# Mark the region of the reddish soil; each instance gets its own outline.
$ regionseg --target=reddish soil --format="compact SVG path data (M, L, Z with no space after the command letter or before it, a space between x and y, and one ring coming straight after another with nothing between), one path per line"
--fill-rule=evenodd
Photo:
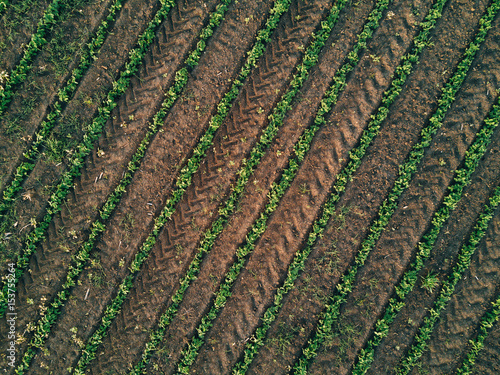
M162 130L154 137L140 166L94 247L91 258L41 348L37 350L27 374L70 374L81 356L83 347L98 328L130 265L175 188L178 177L243 65L274 2L240 1L233 2L208 42L197 67L189 71L187 86L166 117ZM292 0L290 8L281 18L263 54L244 83L170 220L161 230L156 243L135 279L127 298L86 370L88 374L126 374L140 360L145 346L175 294L206 233L218 217L246 160L269 122L268 118L286 90L309 44L335 1ZM403 0L390 3L327 118L327 125L320 128L292 183L270 217L228 299L208 331L189 373L229 374L262 321L263 314L272 302L297 251L303 248L337 178L388 89L402 56L409 52L432 3L424 0ZM367 235L403 164L438 105L442 88L453 74L490 3L486 0L449 0L431 35L432 46L425 48L361 164L336 205L336 211L283 304L248 372L254 374L289 374L316 329L324 309ZM33 338L32 328L62 287L72 257L86 240L103 204L120 181L175 77L218 4L218 0L180 0L159 27L147 55L115 109L60 211L53 219L44 242L40 243L17 287L16 366ZM308 367L311 374L349 374L394 294L394 288L415 257L417 245L426 232L470 146L493 105L497 103L500 84L500 15L496 17L462 86L392 218L360 271L330 335ZM213 305L214 297L253 225L264 210L272 185L278 182L303 131L314 121L319 103L351 51L376 2L363 0L347 3L309 75L292 104L275 139L256 168L235 211L203 260L197 279L191 283L146 370L152 374L173 374L201 321ZM125 64L130 51L160 6L159 1L128 0L117 16L96 61L90 66L49 139L68 146L58 159L49 141L24 184L10 215L9 235L0 233L3 248L0 263L4 270L23 250L25 238L46 213L47 201L65 169L72 153ZM482 319L498 296L500 285L500 216L497 212L456 290L430 338L428 348L411 374L453 374L463 362ZM16 95L0 121L1 191L7 187L29 144L79 59L79 48L69 56L62 72L53 61L53 49L45 48L37 55L27 82L16 88ZM500 133L498 129L459 203L444 226L419 278L436 274L441 284L447 278L489 197L500 183ZM440 290L426 290L418 282L376 352L369 374L391 374L405 356ZM67 43L86 44L106 14L112 0L92 0L63 18L49 36L56 38L66 31ZM33 32L33 25L21 24L14 30L0 26L0 70L11 70L19 61L23 45ZM477 360L477 374L498 374L500 324L495 324ZM14 374L6 359L8 339L0 341L0 366ZM25 17L39 19L48 1L31 8ZM0 321L0 337L7 337L9 327L4 316ZM9 6L1 18L15 14ZM21 126L11 131L16 120Z

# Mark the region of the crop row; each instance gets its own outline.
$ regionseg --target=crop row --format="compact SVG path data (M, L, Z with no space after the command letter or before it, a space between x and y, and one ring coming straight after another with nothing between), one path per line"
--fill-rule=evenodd
M323 207L321 217L314 222L305 247L298 251L288 270L286 279L281 287L277 291L273 305L268 308L262 319L262 324L245 346L243 359L233 367L233 372L239 374L245 373L260 347L264 345L266 334L281 308L283 299L294 286L296 280L314 246L317 238L321 237L327 225L335 210L335 205L344 191L347 183L358 168L368 147L379 132L381 124L388 115L390 106L398 96L406 79L418 61L418 57L429 41L429 35L435 24L441 16L441 12L446 0L444 0L434 5L422 24L422 31L415 37L413 50L401 59L402 64L396 69L395 78L390 87L383 95L382 103L363 134L359 145L356 149L351 151L351 158L346 167L339 173L336 183L333 188L333 192ZM314 123L322 126L325 122L324 113L318 113Z
M474 340L470 340L470 344L471 348L464 360L461 367L457 370L457 375L469 375L472 373L477 357L484 346L484 342L487 338L488 334L495 324L498 324L500 317L500 296L498 296L496 301L492 302L492 310L486 313L486 314L481 321L479 328L479 333Z
M182 358L178 367L179 373L188 373L190 367L194 361L208 331L211 327L213 322L231 294L231 288L245 265L247 259L253 250L256 242L266 230L268 220L277 207L284 194L293 181L300 166L309 150L312 141L317 131L324 122L314 122L302 135L294 148L295 156L290 160L287 168L283 171L279 184L273 184L268 196L269 200L263 212L250 229L246 237L246 243L236 250L236 262L231 265L228 272L215 297L215 301L208 313L204 316L196 329L196 333L188 347L181 352ZM307 61L317 61L321 48L327 40L341 9L346 3L339 3L331 8L328 20L322 23L322 30L315 35L315 39L308 49L302 65L297 69L301 74L295 76L290 85L290 90L286 93L273 114L269 125L259 143L255 146L247 163L238 173L240 176L235 188L227 200L225 207L220 210L224 214L219 223L215 223L205 235L205 239L198 250L199 261L193 266L193 277L198 273L202 257L209 252L214 243L217 236L222 232L223 226L238 203L247 182L276 133L284 118L286 111L280 111L280 107L289 108L292 100L307 77L304 67L308 67ZM346 64L335 74L333 85L319 105L318 116L323 117L335 103L339 94L345 86L346 76L356 65L359 60L359 52L366 47L366 42L371 36L390 1L380 0L368 18L368 21L358 39L357 43L348 55Z
M124 301L133 285L134 278L139 272L143 264L148 257L154 245L161 230L175 211L176 204L180 201L191 182L193 174L197 171L201 162L212 143L216 131L221 126L246 79L260 57L264 53L266 44L270 41L272 32L276 27L281 17L288 9L290 5L290 0L276 1L271 10L264 29L259 31L254 45L248 55L247 59L238 76L233 82L231 89L225 95L218 105L217 112L211 119L207 130L193 150L193 155L187 162L176 181L175 188L155 222L153 229L143 244L129 267L130 272L119 286L117 295L105 311L99 328L94 333L87 343L82 355L76 366L76 373L83 373L87 365L95 356L96 351L112 322L119 312ZM183 73L187 74L187 70Z
M486 127L480 131L474 143L469 149L466 155L465 167L456 171L455 183L449 188L450 192L443 202L443 206L435 215L432 221L432 228L423 238L419 245L418 255L410 270L404 275L402 280L396 288L396 297L391 299L384 315L376 324L372 339L368 343L366 348L361 351L354 369L353 373L358 374L365 373L371 365L375 348L388 333L389 325L404 305L404 300L415 284L419 270L423 267L423 263L428 257L442 226L461 197L463 188L468 184L477 164L484 153L491 138L491 133L496 126L495 119L489 119L485 121ZM464 55L465 57L459 65L457 71L443 91L443 95L439 104L451 103L462 83L479 47L484 40L488 31L491 27L491 21L499 10L498 2L494 2L488 10L486 15L480 21L481 27L477 34L476 38ZM496 119L498 109L491 113ZM445 113L437 119L441 123ZM434 116L429 121L433 123Z
M61 312L61 308L70 295L70 291L87 263L98 236L106 229L106 221L114 211L126 188L132 180L134 174L139 168L146 151L154 136L162 128L166 115L177 99L187 83L188 71L196 66L206 46L206 42L220 23L231 0L224 0L218 6L210 18L210 22L200 33L196 49L191 52L185 62L185 66L176 72L174 82L167 92L160 109L154 116L149 129L129 163L127 169L118 185L108 198L100 211L98 220L93 223L88 239L72 258L72 263L69 267L65 283L38 324L30 346L23 358L23 363L29 364L35 352L34 348L40 348L50 332L50 328Z
M118 80L113 83L113 88L107 95L104 106L99 109L99 113L90 126L82 141L77 147L69 163L69 169L63 175L60 182L51 196L48 202L49 206L42 220L35 229L31 232L26 241L26 248L23 254L18 258L15 272L16 280L16 285L28 265L31 254L35 252L37 244L45 238L46 231L54 215L59 212L64 201L68 193L73 186L75 178L81 174L81 169L84 163L84 159L92 152L94 146L94 142L99 138L105 125L111 114L111 112L116 106L116 100L124 93L128 86L132 77L137 71L150 45L154 38L156 28L163 20L174 5L174 0L162 0L162 5L151 22L143 33L139 38L137 47L130 51L130 59L127 63ZM6 306L6 289L4 285L0 302L0 315L4 314Z
M15 87L24 81L28 72L31 68L31 63L38 52L47 42L46 37L52 26L56 24L61 11L67 4L62 0L54 0L49 6L38 23L36 32L32 35L31 39L26 48L22 58L16 67L10 74L2 90L0 90L0 116L4 113L14 94ZM7 7L5 2L0 2L0 12Z
M425 236L419 247L419 252L415 261L412 265L410 270L406 272L397 288L401 303L408 292L405 288L414 285L416 276L423 266L423 262L429 257L431 249L435 242L442 226L449 216L451 211L462 197L463 188L469 183L472 175L491 142L491 137L494 131L498 127L500 120L500 105L495 105L486 120L484 125L466 154L465 166L456 172L455 183L449 188L450 192L444 200L442 208L435 215L432 222L432 228ZM454 291L456 285L464 272L470 264L470 258L487 228L489 221L493 217L493 212L500 202L496 194L492 199L477 223L467 245L463 247L458 257L458 261L449 278L443 285L434 307L429 310L429 316L424 319L424 323L415 339L414 343L407 356L402 362L397 374L407 374L424 351L428 340L441 311L445 308ZM395 312L398 310L389 307L387 312ZM496 193L500 192L499 188Z
M5 214L11 207L15 201L16 195L22 188L22 184L32 170L35 166L37 160L40 155L40 151L44 144L46 138L54 127L59 119L62 115L64 104L70 100L76 90L80 80L95 59L118 12L121 8L125 0L116 0L109 10L106 19L102 21L95 35L84 51L80 59L79 65L72 71L71 77L64 88L60 89L58 93L58 98L53 105L51 110L44 121L40 124L39 129L35 134L34 139L29 149L23 155L25 159L17 168L10 184L6 188L3 193L2 202L0 202L0 214ZM0 236L9 228L5 227L10 224L5 220L0 228Z
M306 51L302 63L296 68L297 72L290 83L289 88L275 107L273 114L268 117L270 121L259 141L252 150L249 157L237 173L239 177L232 191L226 201L225 207L219 208L219 216L210 229L205 232L199 248L187 271L186 275L180 282L181 286L172 298L174 302L160 319L159 328L150 334L150 341L146 345L141 362L136 365L132 373L138 374L145 368L158 345L162 340L166 329L175 316L186 290L199 272L203 256L211 251L216 239L222 231L230 216L233 212L243 194L246 184L268 148L271 144L283 122L286 114L291 107L291 103L309 75L310 69L318 62L318 57L338 18L340 12L347 2L342 0L331 8L329 16L326 21L321 23L321 28L313 37L313 41Z
M490 7L487 14L480 21L481 27L475 39L464 54L464 58L459 64L455 73L450 79L443 89L443 93L438 102L438 107L430 119L427 127L422 130L420 142L414 145L407 160L399 169L399 173L392 190L379 209L378 217L371 225L368 236L363 242L360 250L355 258L355 263L342 277L342 281L337 286L338 294L334 295L328 303L314 335L309 341L294 369L298 373L305 373L310 362L315 356L320 346L332 329L332 324L340 317L340 308L353 288L358 271L364 263L393 214L398 205L398 200L401 195L408 187L413 176L417 170L418 166L424 155L424 150L430 146L433 136L441 126L444 118L455 98L457 92L461 86L474 57L489 28L491 28L491 19L496 14L497 8L495 1ZM358 364L355 369L356 373L364 373L371 363L373 356L370 348L361 352ZM381 321L376 324L374 337L378 344L379 338L387 334L388 325ZM416 275L412 276L402 287L397 289L398 296L410 291L408 282L415 283ZM391 306L398 308L402 308L402 302L392 304L395 299L391 299ZM434 9L433 14L440 15L440 11ZM444 207L451 209L446 203ZM351 159L355 160L351 154Z

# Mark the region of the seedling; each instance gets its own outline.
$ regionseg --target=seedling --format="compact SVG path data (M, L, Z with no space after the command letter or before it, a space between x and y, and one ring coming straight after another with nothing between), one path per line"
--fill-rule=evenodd
M432 273L433 272L428 272L426 276L421 276L421 288L426 290L430 293L432 294L434 290L439 284L439 280L436 274Z

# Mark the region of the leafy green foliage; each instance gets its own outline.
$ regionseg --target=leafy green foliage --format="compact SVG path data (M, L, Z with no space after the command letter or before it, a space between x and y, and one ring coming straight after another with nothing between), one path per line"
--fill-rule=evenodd
M316 355L318 349L331 330L332 323L337 320L340 314L340 306L344 303L354 284L358 270L362 267L368 255L383 231L396 208L398 199L407 188L424 154L424 150L430 145L433 136L441 126L443 119L464 79L479 46L484 39L487 31L491 26L491 20L496 11L496 6L492 5L489 12L481 22L482 26L474 41L466 52L454 75L443 89L443 93L436 111L429 121L429 125L421 132L421 141L414 146L407 161L399 168L399 175L395 182L394 187L380 207L378 217L370 228L370 233L361 245L361 249L355 259L355 265L349 269L337 286L338 294L333 296L331 302L327 306L314 337L310 340L301 357L294 367L295 373L306 373L308 364ZM402 59L403 65L396 70L396 76L389 91L382 101L384 105L392 102L399 93L410 68L406 62L410 61L414 63L418 61L418 55L429 42L429 30L433 28L436 22L441 16L442 10L446 1L437 1L422 24L422 30L415 40L413 51ZM389 324L380 320L376 325L374 338L375 346L369 344L368 350L363 350L354 371L355 374L364 373L369 367L373 359L373 349L387 333ZM359 147L350 155L351 159L348 166L342 173L345 178L338 178L342 185L334 188L338 192L343 191L348 178L344 171L349 171L349 166L354 162L359 162L360 158L356 153L361 151L363 147ZM381 107L372 119L376 122L384 119L388 112L388 108ZM394 309L402 308L402 302L393 299L389 302ZM366 140L370 138L371 134L367 132L361 137L361 145L365 144ZM369 124L368 130L372 130L374 126L377 132L380 124ZM403 292L398 288L398 296Z
M434 291L439 285L439 279L437 275L431 272L424 276L421 276L421 283L420 287L423 289L427 290L431 295Z
M315 34L314 40L306 51L303 61L297 68L298 73L294 77L287 90L269 118L270 122L259 141L251 152L250 157L238 172L239 178L226 202L224 207L219 210L220 217L205 234L194 261L190 264L187 275L181 282L184 288L179 289L174 297L180 303L184 293L191 281L196 278L203 256L211 250L215 241L241 198L245 187L259 162L274 138L292 102L308 75L310 70L316 63L320 52L330 34L342 8L347 2L340 2L331 8L328 19L323 23L320 31ZM268 219L277 207L280 200L292 182L309 148L314 136L320 125L314 122L308 130L307 135L301 137L295 148L295 156L289 163L289 167L284 171L279 184L274 184L269 195L269 201L260 217L254 224L247 235L246 243L236 251L237 260L230 268L216 296L214 305L204 317L196 330L196 334L187 348L182 353L182 360L178 367L179 373L188 373L191 365L194 361L208 331L221 308L225 305L227 299L231 294L231 288L244 266L247 258L254 248L256 242L265 231ZM348 61L351 71L358 61L358 53L377 26L382 13L388 2L381 1L378 8L374 11L367 24L354 49L357 53L349 55ZM177 307L171 306L161 318L161 323L167 325L171 322L177 311ZM165 329L163 328L152 333L151 340L147 346L147 350L157 345L162 337ZM334 95L338 95L340 90L345 86L334 79ZM320 104L320 112L332 106L335 101ZM344 68L343 75L347 74L350 70Z
M440 317L440 313L445 309L455 290L456 286L463 276L464 272L468 269L472 256L475 252L479 243L486 233L489 223L493 217L500 203L500 187L498 187L486 206L476 223L467 243L463 246L458 255L458 260L451 273L448 279L443 285L439 295L434 304L434 307L430 309L428 314L424 319L424 323L420 328L408 353L402 360L400 365L396 372L398 374L408 374L427 348L427 343L430 338L436 323ZM488 143L488 139L484 138L481 141ZM481 157L486 151L486 147L484 147ZM500 118L496 118L496 125L500 120ZM497 105L497 112L499 108Z
M23 181L33 169L38 158L40 149L48 139L50 147L49 134L62 114L63 105L74 93L79 82L99 51L107 34L109 26L122 6L125 0L116 0L109 10L108 16L101 24L95 36L88 45L88 49L82 56L79 66L74 69L66 86L58 92L59 100L55 102L53 109L42 123L39 130L35 135L30 148L24 155L25 159L16 170L12 183L4 190L0 208L0 214L5 214L11 207L16 198L16 194L21 190ZM49 200L49 207L42 221L28 237L26 241L26 248L23 255L19 257L16 263L16 285L28 264L30 255L35 251L37 244L45 238L47 228L52 220L54 214L58 212L69 190L73 185L75 178L80 175L80 171L84 158L93 150L93 143L100 135L103 127L111 112L110 108L116 106L115 100L118 96L119 90L115 89L108 94L107 106L100 109L99 115L90 126L88 132L84 136L82 143L78 145L75 153L69 163L70 170L64 173L56 190ZM6 286L4 285L0 299L0 317L4 314L6 306ZM130 73L122 76L119 80L124 85L131 77ZM0 230L0 235L6 231L9 221L3 221ZM57 144L51 143L56 151L60 151Z
M486 314L481 321L479 328L479 333L475 339L470 341L470 350L465 358L461 367L457 370L457 375L468 375L472 374L476 359L479 353L482 349L489 332L490 332L494 325L498 323L500 316L500 296L497 296L496 300L492 304L492 310L486 313Z

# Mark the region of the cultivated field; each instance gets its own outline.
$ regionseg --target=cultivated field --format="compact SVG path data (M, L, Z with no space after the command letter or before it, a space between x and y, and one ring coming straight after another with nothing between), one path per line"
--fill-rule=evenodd
M500 0L0 0L0 369L7 374L413 374L500 374Z

